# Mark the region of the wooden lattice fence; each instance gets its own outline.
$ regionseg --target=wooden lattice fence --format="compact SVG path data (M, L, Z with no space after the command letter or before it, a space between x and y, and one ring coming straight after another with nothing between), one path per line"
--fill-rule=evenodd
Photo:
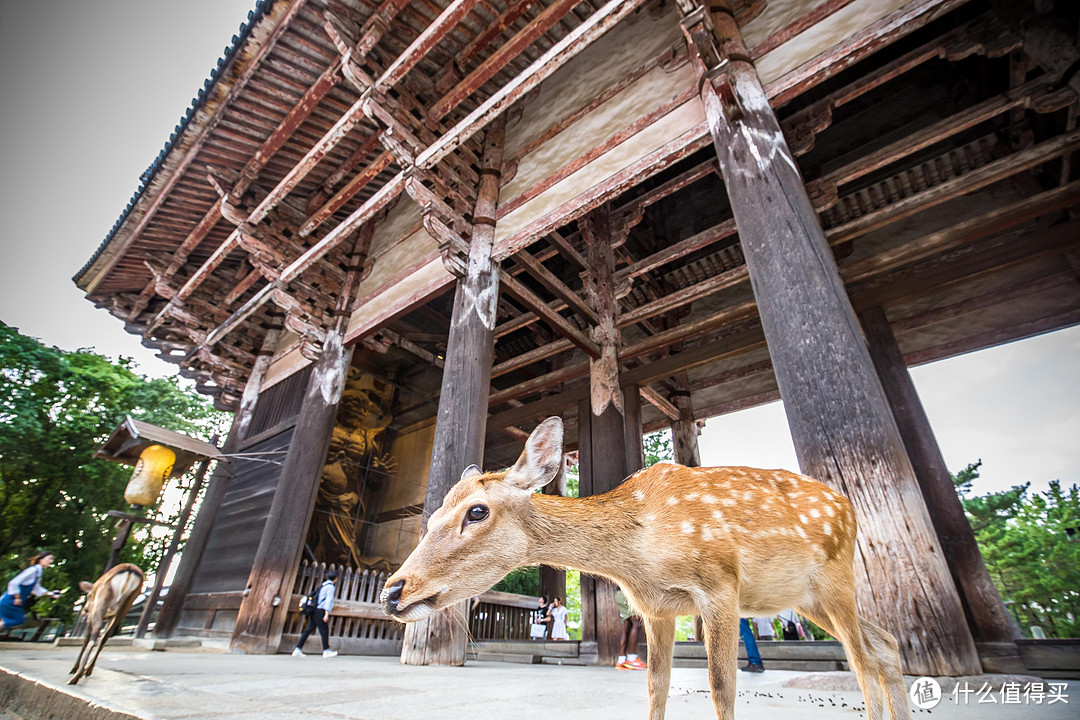
M334 606L329 623L331 647L343 653L368 655L395 655L401 653L403 625L386 616L378 603L378 598L389 572L354 568L304 560L300 565L290 601L288 618L279 651L289 651L294 647L307 619L299 613L299 602L302 597L321 584L327 571L333 568L338 571ZM318 633L314 632L305 649L314 651L319 648Z

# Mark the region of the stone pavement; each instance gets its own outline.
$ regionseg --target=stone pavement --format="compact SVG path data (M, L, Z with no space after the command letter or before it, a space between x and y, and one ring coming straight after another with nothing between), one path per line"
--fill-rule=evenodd
M463 668L401 666L396 658L256 656L215 652L154 652L137 648L105 649L93 675L74 687L65 685L77 651L72 648L12 643L0 644L0 668L51 687L37 687L56 703L52 713L29 713L10 688L32 684L0 671L0 718L16 720L75 717L55 692L69 693L105 707L79 712L77 718L118 720L127 714L141 719L274 720L292 718L379 720L594 720L646 718L646 673L604 668L474 662ZM760 675L739 674L736 714L739 719L802 720L866 717L860 693L852 688L852 677L845 673L812 674L788 671L769 671ZM981 720L1016 719L1074 720L1080 716L1080 681L1066 681L1067 704L1000 704L977 704L977 695L970 695L967 706L955 703L947 696L933 711L913 709L913 717ZM673 720L715 720L704 669L677 668L673 670L667 717Z

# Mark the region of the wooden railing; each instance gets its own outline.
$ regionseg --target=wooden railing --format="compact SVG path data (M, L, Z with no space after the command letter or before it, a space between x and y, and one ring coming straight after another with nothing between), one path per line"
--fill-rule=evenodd
M538 608L538 598L529 596L493 591L489 591L479 596L479 602L471 609L469 617L469 628L473 640L529 640L533 614Z
M386 615L378 603L378 598L389 572L365 570L303 560L300 566L290 601L288 616L280 651L294 647L307 619L299 613L299 600L321 584L329 569L335 569L340 573L335 585L335 600L329 623L332 648L353 654L391 655L400 653L404 626Z

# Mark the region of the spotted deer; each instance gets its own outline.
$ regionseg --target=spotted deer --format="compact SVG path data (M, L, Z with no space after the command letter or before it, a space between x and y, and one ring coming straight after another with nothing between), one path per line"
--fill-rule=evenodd
M144 574L140 568L132 564L120 564L105 572L93 585L85 581L80 582L80 587L87 595L83 610L87 623L86 638L75 663L70 672L73 676L68 683L74 685L83 677L91 675L98 656L106 643L119 627L143 586Z
M649 646L648 689L651 720L663 720L668 695L676 615L697 614L704 620L710 690L718 719L733 719L740 616L769 616L791 606L842 641L864 695L869 720L882 718L883 696L891 720L909 715L896 639L858 616L854 587L853 558L857 525L851 502L827 486L795 473L741 468L689 468L665 462L640 471L606 494L577 499L534 493L553 478L561 467L563 426L560 418L548 418L532 432L517 463L507 471L483 473L471 465L430 518L425 536L400 569L387 580L381 598L385 611L401 622L411 622L484 591L516 567L534 564L575 568L616 582L645 623Z

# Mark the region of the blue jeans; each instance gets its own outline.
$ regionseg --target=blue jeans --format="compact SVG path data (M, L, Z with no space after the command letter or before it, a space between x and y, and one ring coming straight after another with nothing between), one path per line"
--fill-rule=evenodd
M741 638L746 648L748 662L753 665L761 665L762 663L755 637L751 627L750 622L747 618L741 618L739 626Z

